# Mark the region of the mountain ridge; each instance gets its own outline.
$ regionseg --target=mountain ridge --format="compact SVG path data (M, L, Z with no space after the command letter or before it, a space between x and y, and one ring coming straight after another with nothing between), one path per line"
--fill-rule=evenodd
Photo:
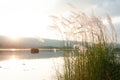
M65 47L65 43L66 41L61 40L49 39L39 38L41 39L33 38L20 38L17 40L13 40L8 37L4 36L0 36L0 48L60 48ZM116 48L120 48L120 44L116 44ZM73 44L72 45L76 44L75 43L75 41L72 41Z
M31 38L18 38L20 39L15 41L13 40L12 40L8 37L0 36L0 48L34 48L47 47L64 47L64 44L62 40L47 39L43 39Z

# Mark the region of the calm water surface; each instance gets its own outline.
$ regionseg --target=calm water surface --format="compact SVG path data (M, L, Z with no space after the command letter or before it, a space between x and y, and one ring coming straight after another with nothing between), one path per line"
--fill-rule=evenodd
M61 66L62 62L63 64L62 57L63 53L62 51L46 50L42 50L37 54L32 54L31 55L30 50L17 50L17 51L13 49L14 50L8 51L10 50L1 50L0 53L0 80L56 80L55 67L55 65L56 63Z

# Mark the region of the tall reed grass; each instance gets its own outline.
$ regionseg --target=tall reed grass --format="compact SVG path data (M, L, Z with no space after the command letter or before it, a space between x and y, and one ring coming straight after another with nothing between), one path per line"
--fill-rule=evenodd
M58 80L120 80L120 63L116 61L116 55L115 57L114 47L117 40L117 38L114 27L112 24L112 22L110 17L108 14L107 17L109 25L106 26L96 15L88 16L84 13L79 11L72 11L71 10L70 15L64 16L51 16L54 22L54 25L50 27L52 28L60 33L65 43L66 48L72 46L74 46L74 48L68 51L65 51L63 69L63 71L59 71L59 70L56 71L57 77Z

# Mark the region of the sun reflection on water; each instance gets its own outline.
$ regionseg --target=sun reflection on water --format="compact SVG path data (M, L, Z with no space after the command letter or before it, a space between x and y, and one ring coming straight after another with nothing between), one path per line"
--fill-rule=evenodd
M13 48L12 50L11 48L11 51L15 51L17 50Z
M18 61L18 59L14 56L16 55L12 55L10 59L7 61L9 69L10 68L16 69L17 67L16 68Z
M56 76L54 66L55 68L55 65L60 63L61 64L63 63L61 62L63 62L61 58L54 58L38 59L29 59L31 60L26 59L22 59L22 60L18 58L17 57L15 54L12 54L9 59L10 60L2 61L0 63L1 67L0 69L0 73L2 77L0 77L0 80L10 80L8 79L15 80L35 80L33 79L38 80L56 80ZM61 65L57 65L60 66L61 66ZM58 68L61 69L60 67Z
M13 54L9 60L11 62L16 62L18 60L15 55L14 56Z

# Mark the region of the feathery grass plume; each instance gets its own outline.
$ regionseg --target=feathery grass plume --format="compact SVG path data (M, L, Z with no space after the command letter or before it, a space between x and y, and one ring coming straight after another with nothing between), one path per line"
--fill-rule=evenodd
M59 72L59 69L57 72L57 79L60 80L119 80L120 78L120 63L116 62L116 57L114 54L114 45L116 41L117 36L116 35L114 27L112 24L111 19L109 15L107 15L108 21L110 25L108 30L107 25L104 25L102 21L96 16L95 15L89 16L88 17L85 13L78 11L72 11L71 10L70 15L64 16L65 15L59 16L53 16L51 17L54 21L53 27L54 30L58 31L58 32L63 38L64 42L66 42L66 47L70 47L74 46L74 49L68 50L70 51L65 51L64 58L63 72Z

